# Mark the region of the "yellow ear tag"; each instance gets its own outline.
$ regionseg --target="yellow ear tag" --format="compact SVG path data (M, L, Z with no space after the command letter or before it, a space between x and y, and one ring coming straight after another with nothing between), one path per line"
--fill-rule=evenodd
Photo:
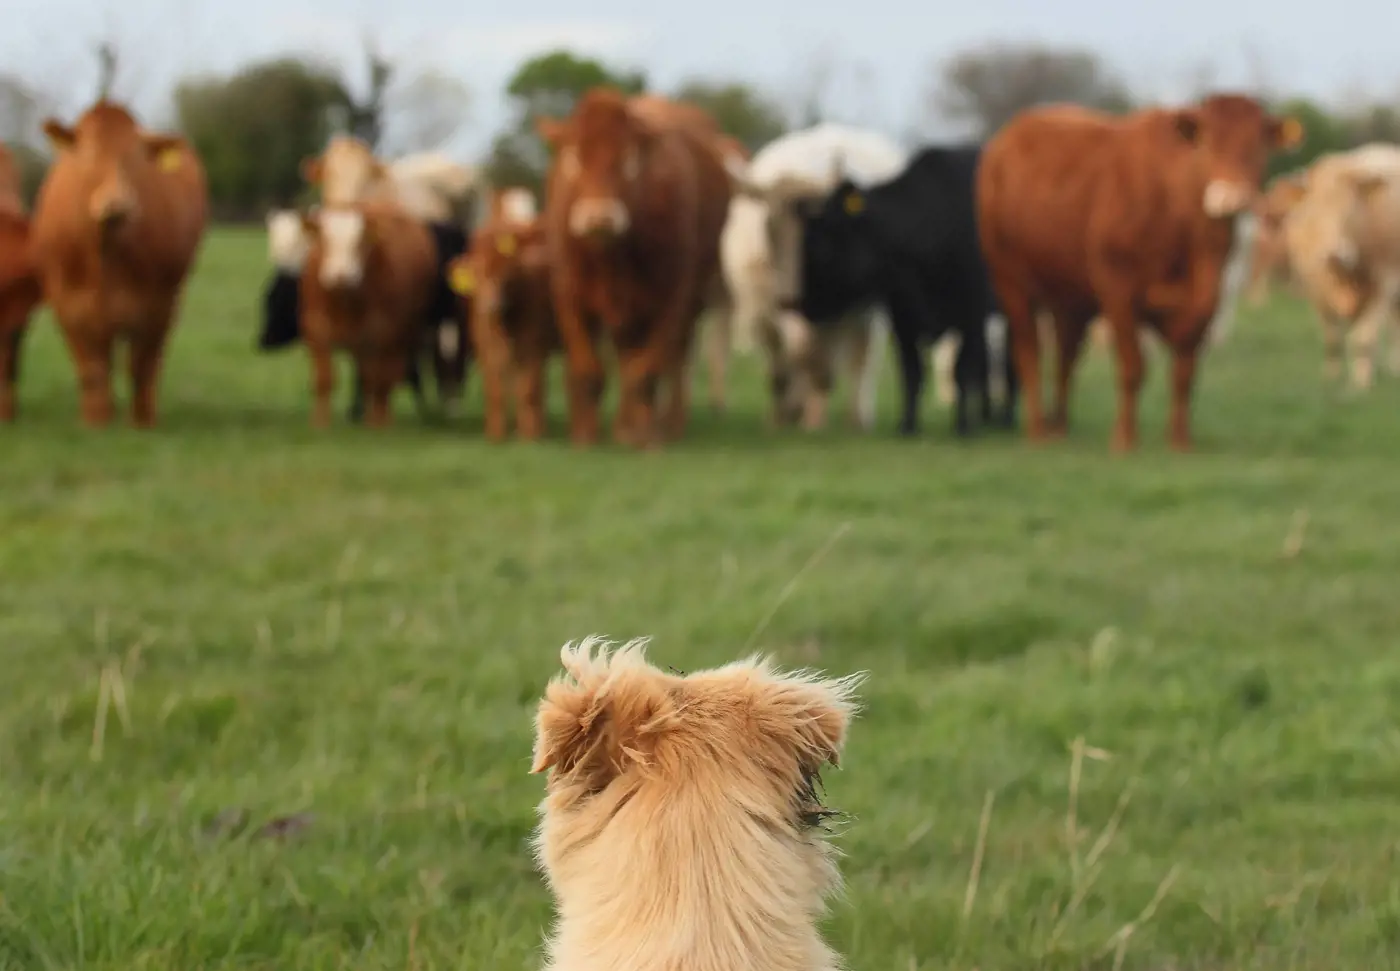
M1284 119L1281 129L1281 140L1284 146L1294 146L1303 140L1304 132L1302 124L1296 118L1289 116Z
M450 275L449 283L453 291L461 295L469 295L475 287L474 275L469 267L459 265L453 268Z
M859 193L850 193L845 197L844 204L845 211L850 215L858 215L865 207L864 199Z
M498 252L502 255L509 257L515 253L517 245L514 235L506 234L499 237L496 244Z
M182 161L182 153L180 149L172 147L163 150L159 155L157 159L157 163L160 169L168 173L173 172L180 168Z

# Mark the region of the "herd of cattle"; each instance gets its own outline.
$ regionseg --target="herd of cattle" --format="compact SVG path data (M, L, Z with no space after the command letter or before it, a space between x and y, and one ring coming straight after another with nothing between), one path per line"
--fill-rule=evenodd
M767 360L773 424L821 427L838 369L849 374L853 421L871 428L884 334L893 337L904 387L900 432L917 430L927 347L937 345L935 379L962 435L977 422L1012 428L1021 396L1029 439L1065 434L1073 370L1095 319L1116 355L1118 410L1112 446L1134 448L1144 363L1141 328L1156 330L1171 357L1169 443L1190 448L1189 401L1202 345L1225 337L1240 291L1259 300L1270 282L1287 275L1322 319L1328 374L1339 373L1344 337L1349 337L1353 384L1370 386L1375 348L1387 322L1400 331L1400 146L1374 145L1329 156L1264 186L1269 156L1299 144L1303 128L1243 95L1217 94L1190 105L1111 116L1064 104L1026 109L984 143L926 147L911 155L878 133L827 123L780 137L751 156L702 109L660 97L597 88L582 96L571 116L537 123L552 156L542 206L524 188L487 187L476 171L432 152L386 163L355 138L336 136L301 172L320 193L319 207L271 213L267 230L274 273L265 293L262 350L304 344L312 363L315 424L330 422L334 350L348 350L356 363L352 418L385 425L392 391L406 380L425 407L421 367L429 365L445 408L459 400L470 360L480 368L489 438L507 437L511 400L521 439L545 434L545 366L556 354L564 357L571 440L584 445L600 439L600 401L610 363L620 389L612 437L637 448L677 438L687 422L690 360L702 317L709 316L706 355L712 404L723 409L728 355L761 347ZM75 364L86 423L110 423L113 345L127 343L134 425L152 425L163 352L208 222L207 186L199 156L181 136L144 130L124 106L101 100L69 127L50 118L43 128L56 153L30 214L25 211L9 156L0 145L0 420L13 420L22 336L36 307L49 305ZM1056 343L1053 403L1041 405L1041 340ZM1390 361L1400 371L1400 339Z

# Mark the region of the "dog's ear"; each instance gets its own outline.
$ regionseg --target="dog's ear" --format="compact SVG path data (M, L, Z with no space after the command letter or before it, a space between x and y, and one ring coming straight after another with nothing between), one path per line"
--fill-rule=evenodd
M590 792L600 791L631 765L647 765L654 738L672 724L675 706L664 683L665 677L645 663L641 644L629 644L610 656L606 644L589 639L576 646L566 645L560 655L566 674L550 683L536 715L536 733L531 774L553 769L555 777L565 777L582 784Z
M760 707L762 731L770 737L783 741L805 766L816 770L824 761L838 766L850 722L859 709L856 692L866 676L862 673L839 679L825 679L804 672L782 676L766 690Z

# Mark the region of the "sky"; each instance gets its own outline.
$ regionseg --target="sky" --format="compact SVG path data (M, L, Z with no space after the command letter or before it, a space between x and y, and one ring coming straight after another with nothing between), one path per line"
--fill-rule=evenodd
M753 81L789 105L815 76L825 78L830 116L905 138L921 121L929 79L938 62L960 50L991 41L1036 42L1087 47L1101 54L1141 94L1164 101L1187 97L1204 64L1214 64L1213 85L1255 88L1259 84L1333 100L1361 93L1400 100L1400 48L1392 0L1329 0L1323 16L1317 4L1272 0L1029 0L708 0L666 4L621 0L217 0L5 0L8 30L0 33L0 65L64 99L64 110L76 114L95 91L94 45L106 35L134 52L115 92L156 122L167 120L168 92L180 75L230 71L252 59L291 53L308 54L351 67L359 84L365 30L408 71L432 69L460 78L473 93L470 122L447 148L465 158L479 154L510 117L500 90L516 66L529 56L562 46L647 72L653 87L664 90L695 76Z

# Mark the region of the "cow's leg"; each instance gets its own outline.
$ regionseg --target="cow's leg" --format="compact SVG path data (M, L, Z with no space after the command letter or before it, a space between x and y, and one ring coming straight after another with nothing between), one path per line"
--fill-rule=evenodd
M880 364L882 359L880 341L887 329L876 316L870 315L860 320L847 333L848 352L846 362L850 380L850 418L853 426L862 431L868 431L874 426Z
M1169 443L1171 448L1180 452L1190 451L1192 447L1190 427L1190 406L1197 365L1198 344L1194 343L1173 348L1173 363L1171 393L1171 410L1169 422Z
M504 440L508 433L506 394L504 386L511 356L509 347L498 321L489 316L485 309L477 309L472 316L472 333L480 368L485 412L484 425L487 438L497 442Z
M25 329L22 324L0 339L0 422L8 423L14 421L16 414L16 401L19 373L19 363Z
M163 354L169 331L168 320L151 333L135 337L129 343L129 370L132 387L131 418L134 426L140 428L152 428L155 422L157 387L163 362Z
M545 367L547 359L546 354L521 351L515 358L516 418L518 435L522 440L533 441L542 438L545 431Z
M926 375L925 364L918 336L901 318L897 317L892 321L891 329L897 352L901 372L903 397L901 417L897 429L899 434L907 436L915 434L918 430L919 402Z
M659 362L653 348L644 345L640 347L619 347L618 354L620 378L620 400L618 413L614 425L614 439L620 444L638 449L656 445L656 401L660 375Z
M760 317L756 325L761 335L767 366L770 401L769 426L775 429L793 424L797 416L789 404L793 384L796 379L793 365L775 319L771 317Z
M814 333L810 351L803 360L807 371L808 393L803 404L801 424L804 430L810 432L820 430L825 426L829 400L834 384L834 375L837 351L837 343L828 332Z
M603 367L596 344L596 330L577 305L577 298L571 289L561 287L558 281L566 273L554 273L554 298L556 321L565 350L571 439L578 446L595 444L599 437L599 408L605 382ZM625 403L620 395L619 415Z
M354 425L362 422L365 414L365 388L364 379L357 357L352 364L353 378L352 398L347 411L347 420Z
M330 345L304 337L312 368L312 392L313 396L312 425L316 428L326 428L330 426L331 398L335 384L335 374ZM363 409L363 373L357 360L355 364L355 399ZM357 420L352 416L351 421Z
M1003 278L996 281L996 290L1007 327L1007 345L1021 389L1026 412L1026 436L1029 441L1036 442L1046 438L1040 375L1040 339L1038 317L1029 298L1009 280Z
M933 346L932 360L935 399L940 406L949 407L955 404L957 397L956 361L961 344L961 336L957 331L949 329Z
M83 422L91 427L105 427L111 423L114 410L111 383L113 340L109 335L89 335L74 328L64 327L62 331L75 365L80 389L80 408Z
M1329 309L1324 306L1318 306L1317 311L1321 325L1324 349L1323 374L1324 382L1330 385L1339 381L1342 376L1343 353L1345 332L1345 323Z
M1388 306L1383 300L1373 300L1353 323L1347 338L1351 388L1355 392L1364 392L1369 390L1373 384L1375 355L1382 327L1388 316Z
M413 346L405 348L386 348L374 349L363 365L362 370L365 380L366 407L365 424L367 428L384 428L390 425L392 420L391 403L392 393L403 380L413 354Z
M426 417L430 411L422 376L421 361L426 347L424 334L418 334L409 346L408 352L402 366L403 379L407 381L414 395L416 410L421 418Z
M1105 315L1110 325L1117 362L1118 407L1116 422L1111 441L1112 449L1117 452L1126 452L1136 448L1138 436L1137 421L1138 398L1145 375L1145 365L1134 303L1130 298L1105 303Z
M689 363L694 335L693 321L673 337L669 344L663 351L665 355L664 365L667 389L667 407L662 419L662 432L665 440L676 441L683 435L688 416L690 385ZM723 387L721 383L721 401L719 406L722 410Z
M1047 425L1047 433L1055 437L1063 437L1068 433L1069 403L1074 374L1081 356L1093 316L1058 311L1053 315L1055 336L1057 344L1056 376L1053 401Z

